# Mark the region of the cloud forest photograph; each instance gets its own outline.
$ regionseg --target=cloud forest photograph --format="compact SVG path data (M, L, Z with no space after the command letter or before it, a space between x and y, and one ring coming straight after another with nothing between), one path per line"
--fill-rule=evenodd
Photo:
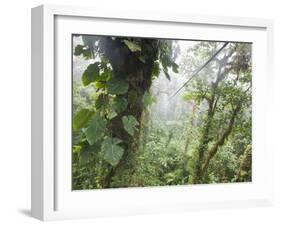
M77 34L72 34L72 41L72 190L118 188L185 185L252 182L252 44L244 42L193 40L177 40L157 38L104 36Z

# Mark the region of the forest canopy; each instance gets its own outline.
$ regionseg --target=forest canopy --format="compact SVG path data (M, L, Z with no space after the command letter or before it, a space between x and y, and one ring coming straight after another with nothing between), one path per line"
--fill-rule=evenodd
M72 186L73 190L109 188L221 183L250 182L252 173L251 123L252 119L252 72L251 43L207 41L172 40L161 39L83 35L73 35L73 64L72 75L73 87L72 112Z

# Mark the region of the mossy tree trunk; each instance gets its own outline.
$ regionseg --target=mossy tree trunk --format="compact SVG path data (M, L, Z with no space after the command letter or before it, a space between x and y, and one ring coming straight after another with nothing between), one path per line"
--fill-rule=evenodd
M218 150L219 147L222 146L232 130L234 123L236 117L240 110L241 106L237 107L234 111L232 115L228 126L224 133L218 138L213 147L209 150L209 145L212 139L210 135L213 125L214 116L215 116L220 98L219 86L221 82L225 79L228 74L232 69L232 67L226 67L228 60L234 53L234 48L229 54L224 56L222 60L217 59L218 65L218 71L216 75L216 80L210 84L210 92L209 96L202 94L203 99L207 100L208 106L207 114L203 125L201 134L200 143L197 150L198 156L195 167L195 171L193 179L193 184L198 184L203 183L204 179L204 175L209 165L210 160L211 160Z
M142 60L140 60L140 56L136 53L129 50L120 39L111 40L109 37L106 43L102 48L104 48L105 57L108 59L110 64L112 65L114 76L124 79L128 82L129 85L128 92L122 96L127 100L128 104L126 109L120 114L112 119L109 124L112 136L121 139L123 142L124 153L120 161L117 166L111 168L105 178L104 181L103 187L123 187L134 186L131 180L135 170L136 164L136 157L139 144L141 125L141 120L144 110L143 95L150 89L152 81L152 73L155 61L158 57L158 40L148 39L141 39L141 50L142 56L147 56ZM137 130L132 136L125 131L122 122L122 116L132 115L139 123Z
M236 176L235 180L236 182L240 182L251 181L252 179L252 146L250 145L248 145L245 149L243 154L240 157L240 162L239 169Z

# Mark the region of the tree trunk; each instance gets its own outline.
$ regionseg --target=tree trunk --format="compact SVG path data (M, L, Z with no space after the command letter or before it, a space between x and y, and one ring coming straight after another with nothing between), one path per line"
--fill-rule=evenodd
M197 107L195 102L192 102L192 109L191 116L188 116L186 128L186 138L184 148L184 158L183 171L186 179L184 181L188 183L189 179L188 160L189 162L188 151L189 145L192 138L194 123L195 119L195 115Z
M188 117L188 121L186 129L187 130L186 133L186 139L185 143L184 150L185 155L187 155L187 153L190 141L190 137L192 136L192 129L194 125L195 116L196 110L197 106L196 108L196 103L194 102L192 102L192 109L191 116Z
M138 54L130 51L120 39L112 40L108 38L109 40L106 46L104 46L106 55L113 69L114 76L124 79L128 82L129 86L128 92L122 96L127 99L128 104L126 110L121 114L113 118L110 123L112 133L112 137L116 137L122 140L123 142L124 153L120 161L117 166L111 168L104 181L104 187L125 187L134 186L131 180L135 170L136 164L136 155L139 145L141 121L142 115L144 110L143 99L145 92L149 91L152 81L152 74L154 63L158 56L158 40L143 39L141 45L141 51L144 56L150 56L145 59L145 63L139 60ZM139 122L138 131L135 132L134 137L128 134L123 127L122 117L126 115L132 115Z
M251 145L248 145L245 150L243 154L240 158L240 164L239 169L237 173L235 181L238 182L251 181L252 175L251 168L252 170L252 149Z
M196 184L201 183L202 175L202 166L204 155L205 152L207 151L210 138L209 137L209 132L211 128L213 118L214 114L213 107L213 101L214 100L210 101L209 106L207 117L203 128L202 135L200 140L200 144L198 148L198 157L195 168L195 174L193 179L193 183Z
M203 178L205 173L206 173L208 167L211 159L212 159L217 152L219 148L220 147L224 144L225 140L229 137L234 126L235 120L241 108L241 101L236 107L233 112L230 120L228 126L224 132L214 145L208 152L208 156L207 156L205 161L202 167L201 177Z
M209 107L206 120L203 129L199 147L198 150L198 158L195 169L195 175L193 179L193 183L197 184L202 183L203 175L204 174L209 163L210 162L208 162L204 164L204 156L208 151L208 145L210 141L209 133L212 125L212 123L220 96L216 93L220 82L223 81L231 69L231 67L226 68L225 65L226 66L228 60L232 55L234 53L234 49L233 49L221 60L219 60L219 66L216 79L214 83L213 81L211 84L212 93L211 91L211 98L205 98L208 102ZM214 155L216 152L215 150ZM212 155L211 158L213 157ZM208 161L211 159L207 160Z

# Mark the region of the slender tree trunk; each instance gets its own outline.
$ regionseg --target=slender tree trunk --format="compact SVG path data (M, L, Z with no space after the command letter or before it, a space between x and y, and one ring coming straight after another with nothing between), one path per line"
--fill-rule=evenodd
M204 156L208 151L208 145L210 141L210 138L209 133L211 129L213 120L219 99L219 95L216 93L220 82L223 80L231 69L231 67L227 68L225 68L227 61L231 56L234 52L234 50L233 50L221 60L219 60L219 66L217 74L217 77L214 83L211 84L211 98L205 98L208 102L209 107L208 110L207 117L204 124L202 134L200 141L200 144L198 148L198 159L195 168L195 174L193 179L193 183L197 184L202 183L203 177L204 172L205 174L206 169L203 168L209 165L208 164L204 165Z
M192 109L191 116L189 116L187 120L186 133L186 138L184 148L184 161L183 170L186 180L185 178L185 182L188 182L189 180L188 162L188 150L190 142L192 138L194 124L195 118L196 108L197 110L196 103L194 102L192 102Z
M225 141L229 136L234 126L235 120L241 108L241 101L236 107L233 112L230 120L228 126L224 132L214 145L208 152L208 154L205 161L204 162L202 168L201 177L203 178L206 172L209 165L210 161L214 156L217 152L220 146L221 147L225 142Z
M205 152L207 151L210 138L209 139L209 134L211 127L214 114L213 107L213 100L211 100L209 104L209 107L207 117L204 124L202 134L200 141L200 144L198 148L198 157L195 168L195 174L193 179L193 183L196 184L201 183L202 175L202 166L204 155Z
M238 182L251 181L252 177L252 171L251 173L252 165L252 149L251 145L247 145L246 150L245 148L243 155L239 158L241 159L240 162L239 170L238 170L235 181Z
M188 117L186 129L186 139L185 143L184 150L185 155L187 155L188 149L190 143L190 139L192 135L192 131L193 131L192 129L194 125L195 116L196 110L196 103L194 102L192 102L192 111L191 116Z

